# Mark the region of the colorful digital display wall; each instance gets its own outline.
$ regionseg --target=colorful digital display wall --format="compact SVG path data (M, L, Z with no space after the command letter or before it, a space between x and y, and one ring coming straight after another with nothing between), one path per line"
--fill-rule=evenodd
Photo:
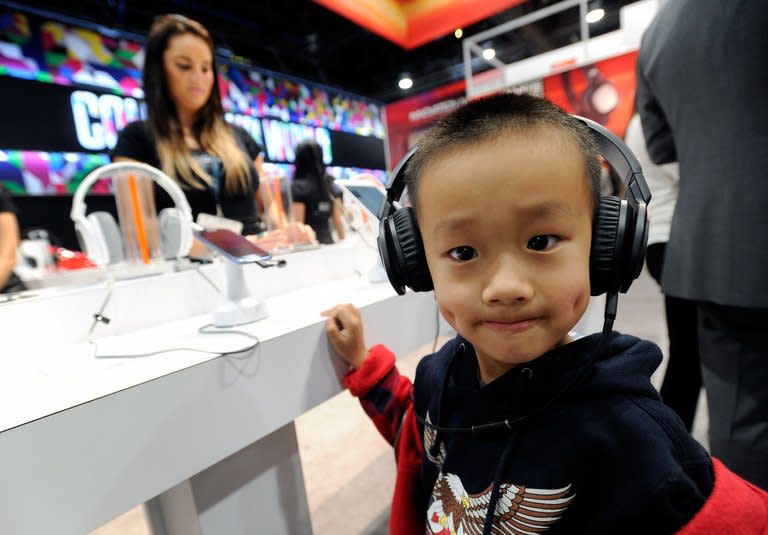
M76 27L18 12L0 13L0 98L4 104L3 121L0 127L0 181L15 195L71 194L87 173L108 161L107 153L115 144L119 132L127 123L147 117L141 87L142 43L115 34ZM359 171L383 176L385 167L384 132L380 104L338 91L266 72L244 65L220 62L220 84L227 120L242 126L265 148L265 159L278 165L292 163L294 146L305 137L315 138L322 146L326 163L342 175L350 176ZM94 192L109 192L109 186L101 184Z

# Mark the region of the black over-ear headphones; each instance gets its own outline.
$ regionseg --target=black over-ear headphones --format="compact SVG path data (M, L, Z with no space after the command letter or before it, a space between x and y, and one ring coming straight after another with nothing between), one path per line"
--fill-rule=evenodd
M594 216L590 258L590 279L592 295L625 293L642 270L648 235L646 206L652 197L639 163L633 153L618 137L595 121L573 115L587 127L603 156L622 180L624 187L623 197L602 196ZM379 210L380 228L378 243L379 252L389 279L397 293L403 295L406 287L416 291L431 291L433 286L418 225L412 207L401 207L398 201L405 188L405 170L411 157L418 149L418 145L408 152L393 171L387 187L387 195Z

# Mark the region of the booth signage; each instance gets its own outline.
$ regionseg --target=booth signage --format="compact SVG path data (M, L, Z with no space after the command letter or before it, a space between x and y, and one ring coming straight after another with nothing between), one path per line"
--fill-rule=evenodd
M0 129L0 144L1 148L57 152L107 152L115 146L120 131L127 123L147 118L146 103L132 97L120 96L108 91L88 90L8 77L0 75L0 97L4 102L20 104L6 106L4 118L7 124L14 124L14 128ZM271 118L260 118L227 112L225 119L246 129L265 150L265 160L274 162L293 163L295 147L302 139L313 138L322 146L324 160L327 165L376 169L384 169L384 142L379 138L335 131L322 127L304 125Z

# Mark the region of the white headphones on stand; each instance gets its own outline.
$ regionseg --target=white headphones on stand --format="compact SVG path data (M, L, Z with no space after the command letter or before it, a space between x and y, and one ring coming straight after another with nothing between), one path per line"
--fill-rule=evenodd
M129 171L134 171L152 179L167 192L175 203L175 207L163 209L159 215L159 230L161 249L164 258L178 258L186 256L191 248L193 240L192 224L193 220L191 209L184 193L175 181L158 169L140 162L118 162L105 165L88 174L79 185L74 195L70 216L74 223L77 236L84 253L98 266L114 264L125 259L125 250L119 226L111 214L103 211L95 212L86 216L85 195L94 183L100 179Z

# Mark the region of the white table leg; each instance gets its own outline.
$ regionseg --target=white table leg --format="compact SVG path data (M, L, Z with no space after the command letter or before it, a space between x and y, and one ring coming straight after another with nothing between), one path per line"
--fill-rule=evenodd
M294 423L292 422L148 502L148 513L156 535L242 535L258 533L302 535L313 533L303 478Z

